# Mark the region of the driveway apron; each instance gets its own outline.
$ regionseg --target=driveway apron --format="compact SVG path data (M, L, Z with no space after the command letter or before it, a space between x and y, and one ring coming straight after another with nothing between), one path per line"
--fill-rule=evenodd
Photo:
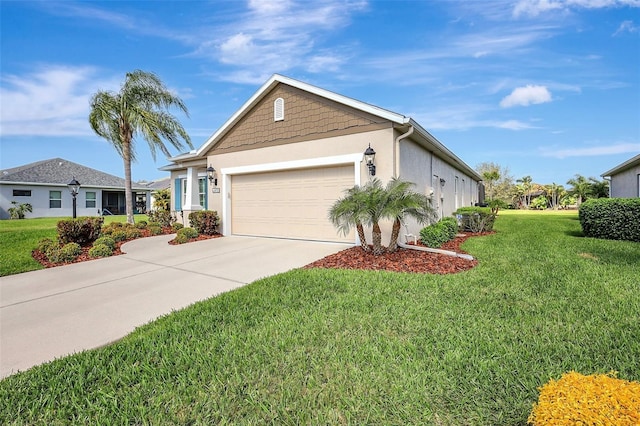
M316 260L349 247L345 244L279 239L232 236L172 246L166 243L174 237L165 235L134 240L123 245L123 255L0 278L0 378L69 354L101 346L117 340L139 327L159 317L197 302L234 289L261 278L301 267Z

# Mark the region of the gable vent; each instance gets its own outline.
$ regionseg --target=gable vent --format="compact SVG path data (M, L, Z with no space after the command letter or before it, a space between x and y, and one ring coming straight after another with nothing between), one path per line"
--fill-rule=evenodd
M284 119L284 99L282 98L277 98L274 102L274 121L283 121Z

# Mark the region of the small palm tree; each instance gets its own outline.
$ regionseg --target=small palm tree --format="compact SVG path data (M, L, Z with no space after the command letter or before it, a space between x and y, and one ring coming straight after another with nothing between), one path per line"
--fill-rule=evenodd
M357 185L345 191L345 196L337 200L330 209L329 214L329 219L344 235L348 234L352 227L356 228L361 244L363 251L371 251L367 243L363 225L363 221L366 221L366 206L365 193L362 187Z
M406 216L414 217L421 225L435 219L436 211L432 208L430 198L425 195L410 190L415 184L411 182L403 181L397 178L392 178L388 183L385 189L386 195L385 205L383 214L385 217L393 220L392 232L390 242L387 251L392 252L396 251L398 246L397 244L402 222Z
M170 200L171 198L170 189L161 189L157 190L153 193L154 197L154 201L153 208L164 211L170 211Z
M134 141L137 135L141 135L148 143L154 160L158 149L167 156L171 156L163 141L167 141L178 150L183 149L182 139L189 147L193 148L190 138L178 120L167 111L171 107L176 107L181 110L188 116L188 111L182 100L169 91L155 74L138 70L126 74L126 78L119 92L100 91L94 94L91 100L91 110L88 121L95 133L109 141L123 159L124 165L126 214L128 223L134 223L131 175L131 162L136 160Z

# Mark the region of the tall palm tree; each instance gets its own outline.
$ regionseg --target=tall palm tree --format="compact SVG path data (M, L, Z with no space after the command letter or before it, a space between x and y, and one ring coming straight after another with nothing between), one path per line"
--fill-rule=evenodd
M403 219L408 216L415 218L421 224L427 223L434 218L435 212L431 205L431 199L425 195L416 192L411 189L415 184L411 182L403 181L394 177L387 184L385 190L386 193L384 211L383 215L388 218L393 220L392 232L390 242L387 251L392 252L396 251L398 246L397 243Z
M153 73L137 70L126 74L126 78L119 92L99 91L92 96L89 122L95 133L109 141L123 159L124 165L126 214L128 223L134 223L131 175L131 163L136 161L135 137L139 135L147 141L154 161L158 149L167 156L171 156L165 145L165 140L180 151L184 146L180 140L184 140L189 147L193 148L190 138L178 120L168 112L170 107L176 107L188 115L187 109L183 101L168 90L157 76Z
M567 184L572 186L568 193L577 197L577 205L579 206L591 193L592 188L591 183L583 175L576 174L574 178L568 180Z
M337 200L332 206L329 211L329 219L344 235L348 234L351 228L355 226L363 251L370 251L364 231L363 222L367 220L366 198L366 193L362 187L357 185L345 191L345 196Z

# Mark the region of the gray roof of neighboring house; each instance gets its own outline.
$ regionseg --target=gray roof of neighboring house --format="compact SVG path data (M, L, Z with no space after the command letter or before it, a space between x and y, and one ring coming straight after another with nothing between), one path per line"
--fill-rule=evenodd
M67 185L74 177L80 182L81 186L124 189L125 185L125 179L112 175L75 163L59 158L55 158L36 162L13 168L0 170L0 183L38 184L39 185ZM140 190L148 188L136 183L132 183L132 189Z
M612 176L633 167L640 165L640 154L639 154L617 166L601 175L603 177Z
M155 181L151 181L149 182L145 181L141 181L137 182L137 185L139 185L154 191L156 190L169 189L171 185L170 177L166 177Z

